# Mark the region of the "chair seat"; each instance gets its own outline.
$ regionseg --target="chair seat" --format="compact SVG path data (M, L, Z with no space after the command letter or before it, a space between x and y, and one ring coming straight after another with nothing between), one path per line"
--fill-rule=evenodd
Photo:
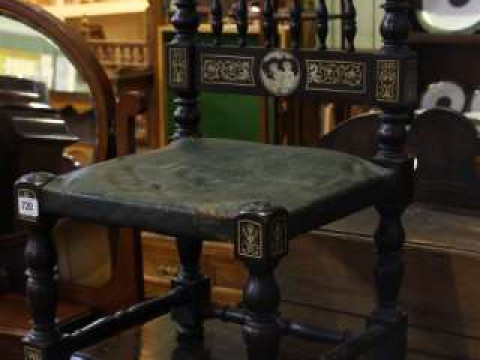
M44 187L43 211L50 214L66 216L124 227L132 227L167 234L233 240L235 224L234 219L240 212L253 203L263 203L285 208L289 212L288 227L290 237L346 215L374 202L379 193L378 187L392 175L391 171L354 156L322 149L268 145L250 142L204 138L180 140L163 149L127 156L96 164L55 178Z

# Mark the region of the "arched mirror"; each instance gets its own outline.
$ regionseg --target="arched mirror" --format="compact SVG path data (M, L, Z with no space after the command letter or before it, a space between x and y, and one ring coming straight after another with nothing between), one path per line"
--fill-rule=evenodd
M92 52L87 46L80 35L52 15L33 5L13 0L0 0L0 93L1 91L1 77L34 80L45 91L43 99L35 99L61 111L68 124L70 131L79 137L79 142L65 151L81 164L87 164L97 160L104 160L114 155L113 123L115 114L115 100L112 88L106 74Z
M96 158L98 131L94 100L89 86L76 68L60 48L51 40L37 30L17 20L0 15L0 102L16 96L18 101L25 101L30 106L35 108L50 107L59 111L62 117L67 123L69 131L78 137L78 141L64 149L64 155L72 159L76 166L83 166L93 163Z

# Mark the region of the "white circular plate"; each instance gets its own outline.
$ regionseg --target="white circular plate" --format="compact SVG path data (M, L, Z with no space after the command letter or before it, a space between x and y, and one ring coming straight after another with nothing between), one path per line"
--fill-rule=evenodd
M423 109L428 109L438 107L449 108L461 112L464 110L466 99L465 93L461 87L455 83L447 81L441 81L430 85L423 95L421 99L420 107Z
M422 9L416 12L419 22L426 31L437 33L454 33L458 32L467 33L472 33L480 28L480 0L422 0Z

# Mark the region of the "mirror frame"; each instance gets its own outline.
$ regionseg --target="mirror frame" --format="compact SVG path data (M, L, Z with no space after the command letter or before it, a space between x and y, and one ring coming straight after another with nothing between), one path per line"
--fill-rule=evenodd
M115 117L116 99L110 81L103 68L95 56L94 52L87 44L79 33L59 19L37 5L24 2L20 0L0 0L0 14L29 26L53 41L71 62L90 88L97 118L97 127L96 162L116 156L115 131Z

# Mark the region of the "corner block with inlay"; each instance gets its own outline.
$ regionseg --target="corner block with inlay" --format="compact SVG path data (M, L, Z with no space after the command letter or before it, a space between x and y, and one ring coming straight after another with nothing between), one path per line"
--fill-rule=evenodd
M245 208L237 218L236 223L235 255L244 263L248 270L249 275L243 291L243 300L248 314L247 319L243 327L243 334L247 347L249 360L276 359L280 342L281 332L278 319L278 307L280 300L280 291L274 275L274 271L280 259L288 253L287 211L282 208L273 207L266 203L255 203Z

